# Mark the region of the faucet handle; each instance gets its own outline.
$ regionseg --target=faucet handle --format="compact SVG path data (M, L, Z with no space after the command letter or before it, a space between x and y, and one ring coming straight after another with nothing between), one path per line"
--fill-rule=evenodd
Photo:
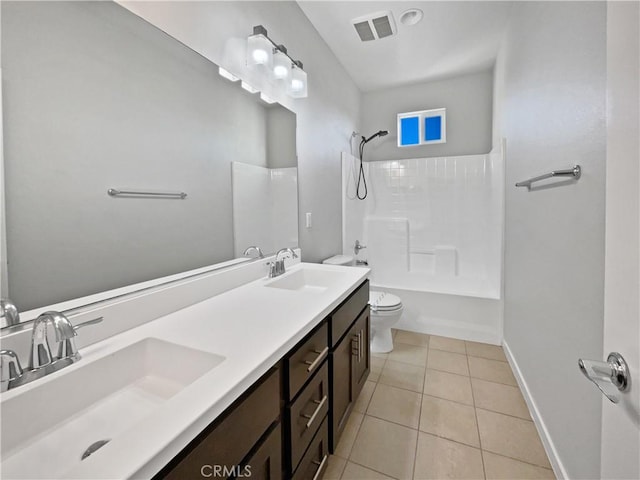
M13 302L9 298L0 299L0 319L4 319L1 325L3 327L16 325L20 323L20 319L19 312L17 308Z
M82 322L73 326L73 329L77 332L78 329L88 326L100 323L103 321L104 317L100 316L100 317Z
M354 247L354 251L355 255L358 255L360 251L360 250L368 248L366 246L361 244L359 240L356 240L355 243Z
M56 311L48 311L39 315L34 322L33 326L31 344L31 350L29 362L29 370L35 370L51 364L55 359L52 355L47 336L47 327L50 322L54 329L57 342L62 342L75 336L76 334L71 324L64 314Z
M24 374L18 357L14 351L10 350L0 350L0 382L1 386L0 391L7 391L10 382L19 378Z
M69 357L72 358L79 358L79 355L73 337L69 337L59 342L57 352L56 359L60 359ZM97 324L103 322L103 317L102 316L83 322L76 325L71 325L74 332L74 336L76 336L79 329L88 326Z
M264 255L260 247L256 246L248 246L243 253L243 256L247 257L249 256L251 251L255 251L256 252L258 256L257 258L264 258Z

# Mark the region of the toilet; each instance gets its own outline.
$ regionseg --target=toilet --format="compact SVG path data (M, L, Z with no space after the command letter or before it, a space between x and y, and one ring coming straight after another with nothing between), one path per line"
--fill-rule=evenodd
M371 351L377 353L386 353L393 350L393 342L391 328L400 320L403 310L401 299L397 296L387 292L376 290L370 290L369 301L371 316ZM323 264L347 266L354 266L354 257L347 255L336 255L323 261Z

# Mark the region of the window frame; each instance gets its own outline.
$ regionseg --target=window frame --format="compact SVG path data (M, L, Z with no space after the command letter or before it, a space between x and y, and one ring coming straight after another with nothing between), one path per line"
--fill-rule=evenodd
M441 108L401 113L397 114L397 146L402 148L428 145L446 143L446 108ZM419 119L418 126L419 143L403 145L402 143L402 133L401 120L407 118L414 118L416 117ZM441 137L438 139L429 141L425 140L425 120L432 117L441 117Z

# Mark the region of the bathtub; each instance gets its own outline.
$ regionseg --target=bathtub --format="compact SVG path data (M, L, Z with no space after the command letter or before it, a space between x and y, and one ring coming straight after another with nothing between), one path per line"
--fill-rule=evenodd
M493 152L489 154L441 158L421 158L405 160L392 160L364 163L370 194L364 202L352 196L355 158L348 154L343 154L343 253L352 255L355 239L367 246L357 254L357 259L368 261L371 269L371 288L392 292L402 299L405 310L397 328L494 344L502 343L503 322L502 279L502 244L504 177L504 161L501 153Z

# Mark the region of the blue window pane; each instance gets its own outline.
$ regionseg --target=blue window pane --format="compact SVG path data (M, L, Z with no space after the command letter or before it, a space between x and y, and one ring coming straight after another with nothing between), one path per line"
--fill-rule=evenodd
M442 117L440 116L435 116L431 117L425 117L425 141L436 141L442 139L441 123Z
M416 145L420 143L419 138L419 117L408 117L400 119L401 127L401 145Z

